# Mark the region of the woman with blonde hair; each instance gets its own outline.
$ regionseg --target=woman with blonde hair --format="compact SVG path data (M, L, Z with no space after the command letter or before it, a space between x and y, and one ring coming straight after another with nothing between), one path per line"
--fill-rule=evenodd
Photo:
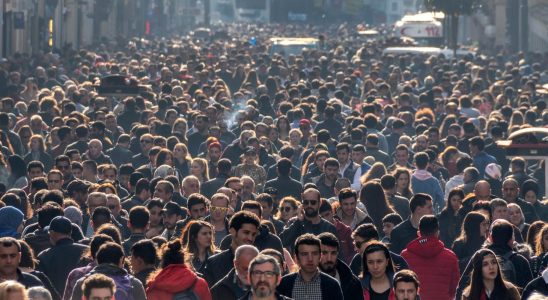
M278 212L276 216L276 219L281 221L285 223L287 225L289 220L294 217L297 216L299 207L301 203L293 197L288 196L283 198L282 198L279 204L279 207Z
M368 182L375 179L379 179L384 175L388 173L384 164L380 162L375 162L371 167L360 179L362 186Z
M203 183L209 180L209 176L208 161L203 158L193 158L191 164L190 171L190 175L194 175L195 176L199 179L200 183Z
M0 300L28 300L28 298L26 292L25 286L21 284L16 281L10 280L0 283Z
M173 153L173 162L175 167L182 178L186 177L186 176L190 175L190 167L192 160L187 147L184 143L178 143L174 146Z
M47 173L52 168L53 164L53 158L46 151L46 145L44 139L41 135L35 134L30 137L28 145L29 152L25 155L24 160L27 165L32 161L39 161L43 163L44 167L44 171Z

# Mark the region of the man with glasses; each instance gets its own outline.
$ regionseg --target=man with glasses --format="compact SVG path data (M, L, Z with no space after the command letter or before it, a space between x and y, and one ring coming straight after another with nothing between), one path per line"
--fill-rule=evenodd
M219 247L224 237L228 235L228 223L227 214L229 203L229 198L225 194L219 193L215 193L211 198L210 215L204 219L213 225L215 234L214 242L216 247Z
M146 165L150 163L149 157L148 154L150 150L153 146L153 136L150 134L146 133L141 136L139 142L140 140L140 153L133 156L131 160L131 163L136 169L144 165Z
M55 165L54 169L58 170L62 173L63 177L64 184L63 185L63 189L66 189L68 184L73 180L75 179L75 178L72 173L71 168L70 161L69 157L65 155L62 155L55 158Z
M290 298L281 295L276 292L276 289L280 282L282 277L281 274L281 268L277 259L272 256L261 253L251 261L248 271L248 276L251 288L247 295L239 299L262 300L290 300Z
M62 173L58 170L53 169L49 172L47 176L47 182L49 191L50 190L55 190L64 191L62 190L63 182L63 177Z
M317 189L309 188L304 191L301 195L302 203L302 208L298 216L298 219L283 231L280 235L284 247L291 249L298 237L305 233L318 234L325 232L329 232L337 235L337 232L335 226L324 219L319 215L320 201L320 193Z

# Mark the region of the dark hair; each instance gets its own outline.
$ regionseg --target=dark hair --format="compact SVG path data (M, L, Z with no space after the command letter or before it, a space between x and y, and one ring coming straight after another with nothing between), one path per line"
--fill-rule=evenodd
M410 200L410 204L409 202L411 213L414 213L415 211L418 207L422 207L426 205L428 201L432 201L432 197L430 195L422 193L416 193Z
M427 166L430 160L429 155L425 152L420 152L415 154L414 159L416 165L418 169L425 169Z
M433 215L425 215L423 216L422 216L419 222L419 229L421 236L426 237L434 235L439 229L439 224L437 218Z
M491 228L491 232L490 232L492 243L495 245L507 245L509 241L513 238L514 234L513 225L509 222L505 220L500 219L495 221Z
M334 158L328 158L324 163L324 169L329 166L330 167L335 167L340 168L340 165L338 161Z
M277 162L276 167L279 174L280 175L285 176L289 176L292 166L292 165L291 161L287 158L282 158Z
M376 252L381 251L384 253L385 257L388 261L388 266L387 264L386 272L389 274L394 272L395 271L393 263L391 258L390 253L386 245L380 242L373 242L367 246L362 256L362 271L361 278L365 278L366 275L368 271L367 262L367 255Z
M501 267L499 263L496 254L492 250L486 249L479 249L473 256L470 263L473 267L470 283L467 288L469 291L469 299L481 299L481 296L485 288L484 284L482 271L483 265L483 260L487 255L492 255L496 261L497 265L497 276L495 280L494 288L491 294L492 299L511 299L509 294L509 290L507 286L508 283L504 281L503 276L501 271Z
M40 228L44 228L49 225L52 219L58 216L63 216L64 214L62 207L55 203L45 203L42 207L37 210L38 224Z
M122 239L120 231L115 225L110 223L107 223L100 226L95 233L95 235L100 234L105 234L111 237L115 243L119 244L120 246L122 243Z
M382 227L382 218L386 215L394 212L393 208L389 203L387 199L383 189L380 183L376 180L365 183L360 192L360 200L365 206L369 215L373 221L373 222L378 228Z
M182 242L185 248L185 255L193 255L198 253L199 249L196 243L196 239L200 230L204 227L208 227L213 231L213 226L209 223L205 221L197 220L191 220L184 228L181 236ZM210 254L214 254L214 244L212 243L209 249Z
M305 233L305 234L300 235L295 242L294 247L294 252L296 257L298 257L299 253L299 247L300 245L304 245L317 246L319 251L321 248L321 241L314 235L309 233Z
M453 208L450 203L450 199L454 196L457 195L462 199L460 200L464 200L465 196L464 192L461 188L457 187L458 188L453 188L449 193L447 199L445 208L442 211L443 214L448 214L449 216L453 216L455 212L453 209Z
M322 245L331 246L329 247L334 247L338 250L339 250L340 244L338 238L332 233L328 232L324 232L320 234L319 233L318 237L320 240Z
M135 187L135 192L136 194L140 194L143 190L149 190L150 186L150 183L148 179L144 178L139 178L141 179L138 179L136 184ZM133 177L133 174L142 174L140 173L134 173L130 176ZM130 180L131 181L131 177ZM131 182L129 183L131 184Z
M149 239L145 239L137 242L131 248L131 255L142 259L145 264L151 265L155 265L159 262L159 257L155 245L153 241Z
M380 183L383 189L388 190L389 190L393 189L396 185L396 177L390 174L386 174L382 176L380 180Z
M95 259L98 251L101 246L102 245L107 242L114 242L113 238L110 236L103 233L98 233L100 234L95 234L92 238L90 244L89 252L89 256L91 259Z
M185 260L182 244L180 239L174 239L163 245L160 250L160 267L163 268L173 264L184 264Z
M412 283L414 284L416 289L418 289L420 284L417 274L411 270L404 269L404 270L399 271L394 275L393 284L394 289L396 289L397 283L401 282Z
M22 240L18 240L19 244L21 248L20 250L21 254L21 258L20 260L19 267L35 269L37 262L35 258L35 255L33 250L26 241Z
M97 273L92 275L84 279L82 286L82 291L85 298L88 299L91 294L92 290L95 289L108 288L113 296L114 295L116 287L114 280L102 274Z
M266 193L261 193L256 197L256 201L260 203L263 202L267 203L269 207L272 207L273 205L273 198L270 194Z
M236 213L230 218L229 224L229 228L233 228L237 231L239 231L243 225L244 224L250 224L255 225L258 229L260 225L260 221L259 217L252 213L247 211L240 211Z
M395 213L390 213L392 214L389 214L384 217L383 217L382 221L383 225L385 223L391 223L395 225L393 226L396 226L402 222L403 222L403 220L401 216L399 214Z
M209 200L204 196L200 194L196 193L192 194L188 197L187 205L187 208L190 210L194 205L203 204L207 207Z
M124 256L124 254L122 246L116 243L112 242L107 242L100 246L96 256L97 262L99 264L104 264L106 263L118 265L120 261Z
M40 168L42 171L43 173L44 169L44 166L42 162L38 161L32 161L28 163L27 168L26 167L27 172L30 172L31 169L36 168Z
M9 157L8 156L8 161L7 161L9 165L11 170L12 176L15 179L25 176L26 164L24 160L18 155L13 155Z
M263 210L261 205L259 202L252 200L248 200L244 202L243 203L241 209L244 210L249 209L258 210L259 212L259 213L258 217L261 218L262 216L262 212Z
M140 229L144 229L148 225L150 217L150 214L147 208L143 206L135 206L130 210L129 215L129 220L128 224L130 224L132 228Z
M369 223L365 223L360 225L353 230L352 234L352 238L355 239L355 237L360 237L367 241L374 240L379 240L379 234L377 229L374 224Z
M339 202L340 202L345 199L352 198L353 198L356 200L358 199L357 195L356 191L355 191L350 188L344 188L339 192L338 197Z
M472 211L467 214L464 219L460 235L457 239L457 241L461 241L465 243L466 247L474 251L477 249L479 249L484 241L484 238L480 234L480 227L482 222L486 220L485 216L481 213Z

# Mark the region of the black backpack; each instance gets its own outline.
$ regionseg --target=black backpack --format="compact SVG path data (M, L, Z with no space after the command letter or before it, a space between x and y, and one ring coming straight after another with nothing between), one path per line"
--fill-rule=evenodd
M200 299L196 293L195 294L194 288L198 279L198 277L196 277L192 285L187 289L174 295L172 299L173 300L200 300Z
M517 277L517 272L514 264L511 260L511 257L516 254L515 252L511 251L501 256L497 254L497 256L501 269L502 274L504 275L504 279L513 283L516 283Z

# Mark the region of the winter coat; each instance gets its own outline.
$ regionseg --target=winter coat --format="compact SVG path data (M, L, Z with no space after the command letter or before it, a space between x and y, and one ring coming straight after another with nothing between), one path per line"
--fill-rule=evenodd
M433 177L431 173L425 170L416 170L413 174L411 178L411 182L412 192L415 194L420 193L424 193L432 196L434 207L443 208L445 203L444 198L444 193L441 188L439 180L437 178Z
M89 276L93 274L102 274L114 280L116 284L117 291L115 294L115 296L123 291L127 292L131 291L131 295L132 299L146 299L144 288L142 284L138 279L131 275L124 269L112 264L102 264L97 266L83 278L81 278L76 282L71 299L74 300L78 300L83 299L83 295L82 286L85 279Z
M402 257L406 260L410 268L416 273L421 283L421 298L424 300L441 300L445 299L450 300L454 299L455 293L460 276L457 256L450 250L444 247L443 243L436 237L432 236L426 237L420 237L412 241L402 253Z
M173 264L164 268L155 276L151 278L147 284L146 295L148 299L161 300L171 300L175 294L182 292L190 288L194 285L194 293L202 300L210 300L212 299L207 282L203 278L199 277L185 265Z

